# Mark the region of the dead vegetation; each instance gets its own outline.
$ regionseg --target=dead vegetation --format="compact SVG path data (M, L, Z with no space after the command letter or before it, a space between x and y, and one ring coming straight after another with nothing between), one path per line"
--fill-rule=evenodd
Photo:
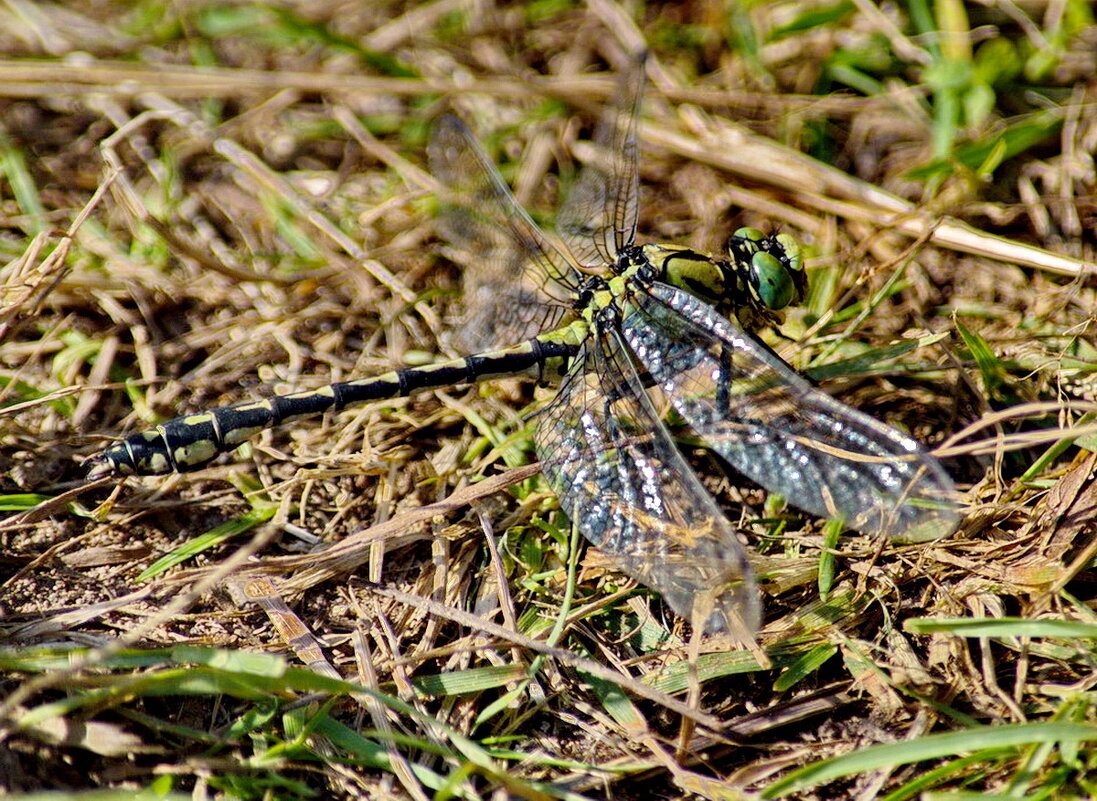
M1097 528L1095 285L1097 31L1085 3L938 4L939 31L918 31L918 4L743 8L712 3L503 5L441 0L425 4L97 4L83 9L9 1L0 24L0 490L2 561L0 784L6 791L108 787L235 797L702 797L907 798L931 790L1085 797L1094 787L1094 558ZM520 199L545 221L626 55L644 40L653 50L643 129L643 237L715 250L741 224L792 232L809 246L812 293L772 343L837 397L935 446L964 494L961 530L939 543L893 544L851 534L832 541L824 523L779 507L700 451L689 456L752 547L767 596L760 643L772 665L716 639L687 659L688 627L588 548L574 564L575 540L536 473L527 414L537 392L515 379L381 403L266 433L230 460L192 475L84 483L79 462L118 436L192 410L378 372L451 352L448 335L460 305L460 275L433 232L433 184L423 157L429 120L451 106L473 121Z

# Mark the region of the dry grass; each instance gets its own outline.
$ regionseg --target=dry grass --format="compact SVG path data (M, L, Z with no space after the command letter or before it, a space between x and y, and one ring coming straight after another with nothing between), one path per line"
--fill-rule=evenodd
M949 17L953 37L917 35L909 17L868 4L807 18L795 4L771 4L726 20L718 4L669 3L631 13L609 2L499 6L441 0L426 5L313 3L297 8L211 2L96 5L80 11L13 0L0 10L0 245L0 496L3 544L0 785L4 790L113 788L244 797L703 797L908 798L930 790L1086 797L1094 792L1094 550L1097 546L1095 281L1097 32L1082 3L966 8L973 18ZM576 565L572 538L536 472L524 413L536 393L516 380L381 403L265 434L242 454L193 475L83 483L79 462L115 437L189 410L365 375L450 352L444 334L459 305L459 275L433 235L433 184L423 160L428 119L450 105L475 121L517 195L543 220L575 166L569 144L584 137L613 84L609 74L645 38L654 54L643 131L643 237L714 249L740 224L792 232L810 246L813 293L772 342L840 398L938 447L966 502L961 530L939 543L893 545L850 534L833 543L822 522L767 504L764 495L696 453L693 462L750 542L766 587L766 624L759 638L773 667L715 640L690 665L687 627L588 549ZM1015 49L972 56L971 46L997 30ZM702 681L699 707L685 692Z

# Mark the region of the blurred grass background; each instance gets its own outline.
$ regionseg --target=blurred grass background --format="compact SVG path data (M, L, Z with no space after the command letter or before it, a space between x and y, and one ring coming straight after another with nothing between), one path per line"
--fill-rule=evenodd
M1094 438L1097 27L1090 2L562 2L49 3L8 0L0 8L0 558L0 785L6 792L111 790L130 797L329 798L837 798L1088 798L1094 796L1094 535L1097 531ZM714 250L741 224L794 234L807 245L812 291L770 342L837 397L935 446L964 493L965 523L942 543L895 545L835 532L784 507L698 452L690 458L749 542L766 592L766 625L758 639L773 667L715 640L688 660L686 625L576 542L530 463L530 387L516 380L386 402L265 435L219 466L194 474L83 486L79 461L115 438L191 410L426 362L444 353L460 306L460 270L433 231L434 187L423 156L431 118L453 107L470 120L519 198L545 225L626 56L643 42L652 50L642 135L643 237Z

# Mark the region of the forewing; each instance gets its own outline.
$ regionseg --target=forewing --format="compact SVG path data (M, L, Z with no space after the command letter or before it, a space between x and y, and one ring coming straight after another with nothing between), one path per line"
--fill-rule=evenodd
M637 127L645 75L645 54L638 54L624 73L614 97L607 108L595 131L593 159L585 164L557 216L557 231L582 266L591 267L614 263L619 252L634 241L639 213L639 180Z
M478 350L506 339L521 340L545 331L545 326L559 321L559 310L570 303L581 282L573 261L558 249L522 208L465 124L457 116L445 115L436 122L428 150L431 172L444 186L438 232L456 248L455 257L465 266L465 292L468 317L462 327L469 332L466 344Z
M613 558L622 571L661 594L673 610L710 630L724 630L744 643L760 623L760 604L750 567L733 528L678 451L639 382L630 358L615 331L589 339L556 397L539 418L536 442L543 472L560 499L562 508L592 544Z
M623 322L624 335L637 357L696 433L740 472L800 508L820 517L839 518L849 527L866 532L882 532L896 539L922 540L949 534L956 525L955 487L939 463L914 440L816 390L784 362L706 304L686 292L657 283L647 291L637 291L631 299L634 309Z

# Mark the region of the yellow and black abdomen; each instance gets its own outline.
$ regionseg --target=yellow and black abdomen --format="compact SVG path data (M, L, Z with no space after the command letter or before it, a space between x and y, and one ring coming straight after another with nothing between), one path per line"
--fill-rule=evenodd
M507 349L474 355L437 364L393 371L374 377L337 383L317 389L236 404L174 419L114 444L91 458L87 464L89 479L112 473L151 475L188 471L202 467L218 455L237 447L261 431L293 420L312 417L360 403L406 396L422 390L479 381L501 376L529 374L539 377L558 375L561 371L560 363L573 357L586 334L585 324L573 324Z

